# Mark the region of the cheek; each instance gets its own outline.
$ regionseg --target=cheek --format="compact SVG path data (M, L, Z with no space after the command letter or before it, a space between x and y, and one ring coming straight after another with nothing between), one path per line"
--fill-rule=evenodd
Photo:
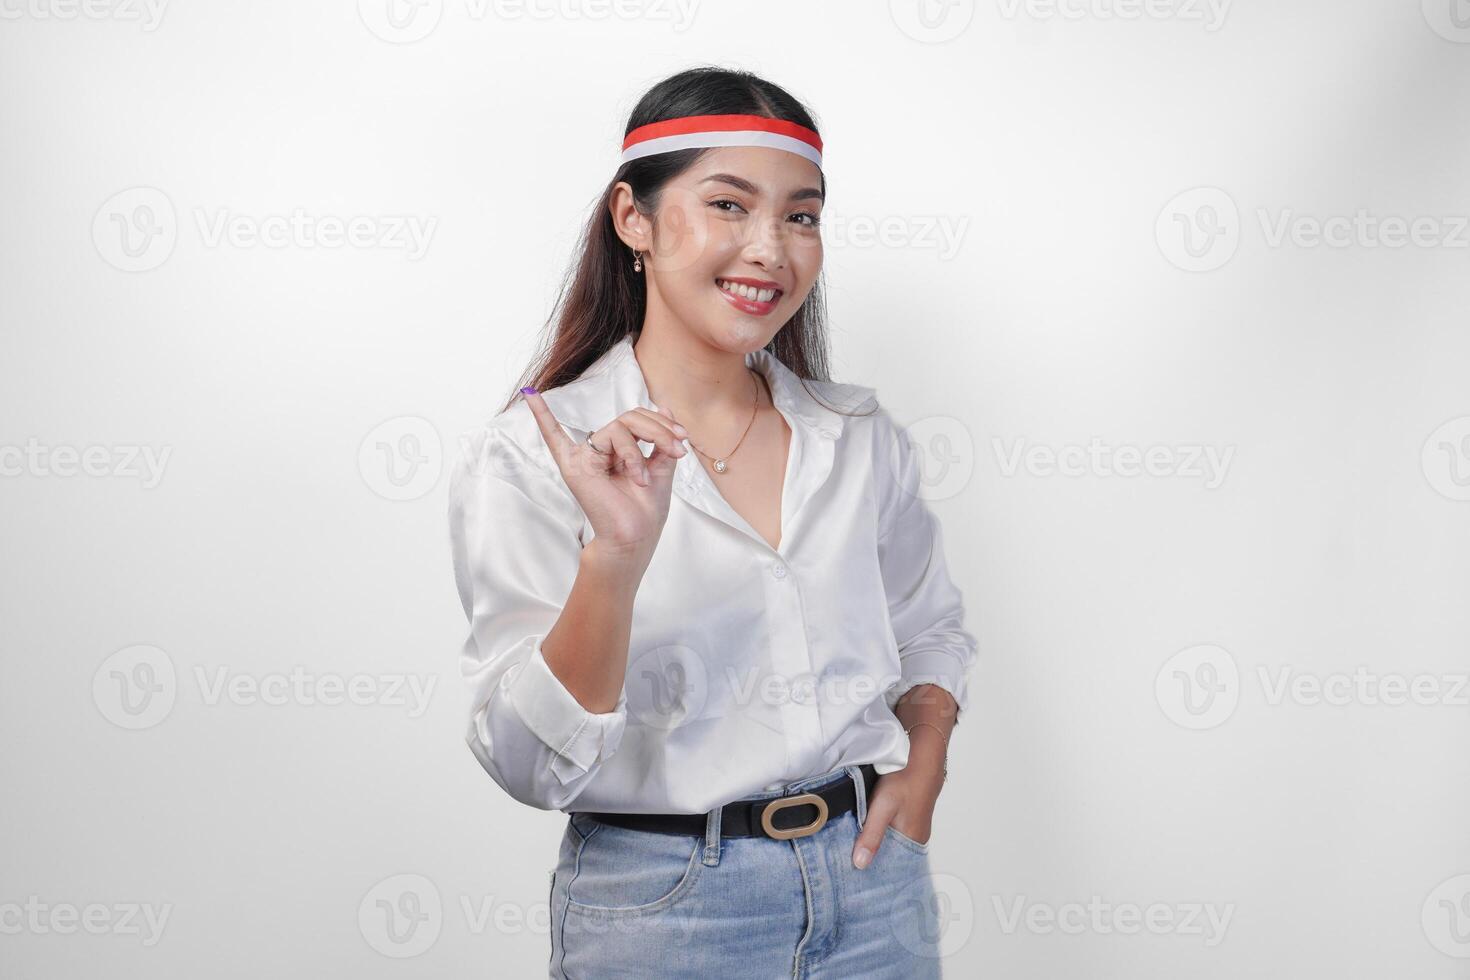
M822 268L824 253L822 242L818 235L793 235L787 253L797 280L802 285L800 291L803 296L813 285Z
M696 195L676 188L665 190L654 229L654 253L661 275L699 269L709 263L713 252L719 248L719 223L711 220L708 210Z
M818 233L799 233L793 235L789 251L794 265L801 274L809 274L814 278L820 270L824 256L823 241Z

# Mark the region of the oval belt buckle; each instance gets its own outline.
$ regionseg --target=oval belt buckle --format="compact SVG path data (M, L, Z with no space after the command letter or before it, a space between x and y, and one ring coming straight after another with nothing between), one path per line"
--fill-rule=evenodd
M826 800L818 794L812 793L802 794L777 800L766 807L762 813L761 822L764 832L772 838L782 840L809 836L822 828L826 823L829 811ZM772 825L772 815L780 809L801 805L815 805L818 809L818 814L812 823L804 826L786 829L777 829Z

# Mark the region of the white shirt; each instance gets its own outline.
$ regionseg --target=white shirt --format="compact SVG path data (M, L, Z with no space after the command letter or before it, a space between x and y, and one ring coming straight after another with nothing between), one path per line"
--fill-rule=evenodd
M848 417L811 397L796 374L764 349L746 355L746 363L763 374L792 433L781 502L781 533L776 550L727 503L692 450L677 460L669 515L635 598L625 685L614 711L588 712L549 669L540 647L572 589L582 548L595 533L557 468L524 399L465 436L448 491L455 580L470 626L460 665L473 694L467 743L490 776L515 800L543 809L699 814L734 800L847 765L872 762L881 775L906 766L909 740L892 709L901 695L916 684L933 683L954 694L962 715L968 703L965 678L976 656L976 638L964 629L963 598L947 574L939 526L919 494L920 472L914 448L867 386L807 381L830 405L868 417ZM578 442L628 410L654 407L633 350L636 331L615 344L573 382L542 393L558 421Z

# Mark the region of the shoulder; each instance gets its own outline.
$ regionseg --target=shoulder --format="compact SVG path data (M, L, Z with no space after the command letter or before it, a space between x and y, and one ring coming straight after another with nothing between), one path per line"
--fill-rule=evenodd
M539 425L526 400L519 396L511 405L485 421L461 433L459 439L461 469L473 463L505 464L512 461L525 462L548 474L556 470L550 452ZM595 378L584 376L566 384L543 392L542 397L563 429L575 441L588 432L586 420L595 416L595 407L600 391Z
M452 501L513 489L521 496L546 504L556 499L570 500L570 493L557 467L534 416L525 400L518 397L513 404L487 420L459 433L449 479L449 494ZM547 403L553 403L548 392Z
M880 510L884 515L903 509L900 505L917 492L917 484L921 477L920 450L914 443L906 425L899 421L874 387L859 385L843 385L839 397L844 398L847 406L843 411L851 413L844 423L846 438L851 437L856 444L855 450L865 455L876 490Z
M454 471L460 475L482 475L493 470L484 465L501 462L512 457L529 455L527 450L531 445L525 437L535 428L534 420L523 400L518 399L515 403L487 420L459 433L457 441L458 454Z
M850 437L861 442L877 457L894 456L901 450L898 444L902 439L902 429L875 387L861 384L817 381L807 381L817 398L826 406L843 415L844 438Z
M805 383L814 394L825 403L835 409L849 413L865 413L878 404L876 388L857 384L831 381L805 380Z
M808 379L795 382L803 389L798 399L799 409L805 421L829 430L834 422L844 443L869 443L874 431L881 427L881 407L875 388L859 384Z
M510 407L458 436L457 454L450 469L447 491L449 512L456 527L470 520L500 527L555 527L560 534L585 534L585 516L552 457L528 404L520 398Z

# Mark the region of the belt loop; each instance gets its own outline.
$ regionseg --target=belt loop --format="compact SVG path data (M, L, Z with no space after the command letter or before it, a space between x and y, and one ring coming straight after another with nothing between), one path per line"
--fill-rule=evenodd
M721 854L721 822L723 807L718 805L707 814L706 841L704 849L703 863L710 867L718 866Z
M866 788L862 771L859 766L849 765L844 768L854 783L855 787L856 809L856 818L860 831L865 823L866 813Z

